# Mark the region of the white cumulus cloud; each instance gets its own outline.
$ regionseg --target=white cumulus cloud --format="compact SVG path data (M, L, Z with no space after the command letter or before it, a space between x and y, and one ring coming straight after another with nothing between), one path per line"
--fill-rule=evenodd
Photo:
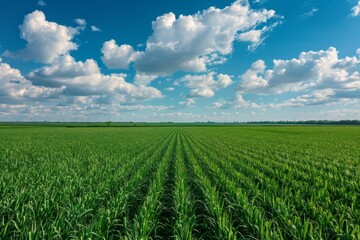
M209 72L211 73L200 75L187 75L182 78L177 82L179 83L183 83L186 87L190 89L190 94L189 92L188 98L206 98L213 97L215 94L214 90L215 91L219 90L219 89L228 87L232 82L231 78L229 75L223 74L217 74L217 76L214 72ZM215 80L215 75L216 75L216 79Z
M220 9L213 7L193 15L180 15L177 19L174 13L169 13L159 17L152 23L153 33L149 38L146 45L146 50L135 63L136 71L161 75L167 75L180 70L187 71L205 71L207 63L205 56L216 53L220 56L225 56L231 53L234 41L240 33L245 32L257 26L258 24L266 22L275 15L274 11L265 9L258 11L251 9L247 2L243 1L237 1L230 6Z
M303 52L296 58L289 60L273 60L273 68L267 69L263 60L256 61L249 70L241 76L241 80L238 88L240 92L245 93L270 94L277 93L277 94L291 91L296 92L303 90L320 89L330 88L344 95L354 95L353 93L359 91L360 87L360 59L355 56L351 57L339 58L337 51L333 46L326 50Z
M261 38L262 32L261 30L250 30L250 31L242 33L238 36L238 39L242 41L250 42L255 43L259 42Z
M238 91L235 95L235 96L233 99L225 100L222 99L212 103L211 107L214 108L238 108L236 109L245 108L257 108L259 107L257 103L246 101L243 97Z
M39 100L43 98L51 98L56 96L63 90L60 88L49 88L43 87L33 86L30 81L23 77L21 73L18 69L12 68L9 64L5 63L0 63L0 82L1 86L0 91L0 99L9 101L26 99L29 100L33 99L35 100Z
M10 57L16 57L26 59L33 59L42 63L51 63L56 58L78 48L77 44L71 41L78 32L77 28L68 27L52 22L47 21L45 15L42 11L37 10L25 16L23 23L20 27L20 37L28 42L24 49L13 52L6 51L3 55Z
M32 81L34 85L54 88L63 87L64 89L62 93L69 96L101 96L99 101L108 102L114 101L125 102L130 102L138 100L144 100L163 97L162 96L161 92L155 88L147 86L137 86L126 81L126 74L115 74L105 75L101 73L96 61L89 59L84 62L76 60L68 54L55 59L52 64L39 69L35 70L28 74L27 78Z
M179 104L180 108L183 108L195 105L196 101L194 99L190 98L187 99L183 101L180 101Z
M269 107L277 108L282 107L302 107L312 105L322 105L327 104L334 103L338 100L334 100L335 92L333 89L323 89L319 90L315 90L310 93L301 95L297 97L293 98L291 98L282 103L276 104L270 104Z
M279 59L273 61L273 68L267 68L263 60L256 61L252 65L240 78L235 98L228 100L219 100L211 105L215 108L224 108L241 106L246 107L250 106L255 107L270 107L274 108L287 107L301 107L315 105L323 105L348 104L357 103L360 98L360 60L359 56L339 58L338 52L333 46L326 50L303 52L296 58L288 60ZM287 93L287 92L298 93L303 93L295 97L288 99L280 103L258 104L245 101L242 96L245 94L266 95L275 95Z
M262 35L267 28L260 26L267 23L270 19L275 17L275 11L265 9L257 10L251 9L249 3L244 0L238 0L231 5L221 9L212 7L192 15L182 15L176 16L171 12L158 17L152 24L153 34L147 39L145 51L137 53L135 60L132 54L135 51L127 45L115 46L113 41L110 47L105 52L108 57L103 56L104 63L112 68L121 68L128 66L129 62L134 61L134 65L139 76L166 76L178 71L195 72L199 72L207 70L207 66L224 63L228 55L232 53L234 41L240 40L250 42L250 44L256 44L261 41ZM277 26L272 23L271 27Z
M117 45L115 40L111 40L104 43L102 48L101 51L103 53L102 60L106 66L110 69L126 69L128 68L130 63L136 60L138 53L134 51L133 47L129 45L125 44L124 44L120 46Z
M146 85L148 84L155 79L158 78L158 75L154 75L142 73L136 73L134 79L134 83L138 85Z
M93 74L100 74L100 70L96 62L92 59L88 59L84 62L79 61L77 62L72 56L68 55L64 55L59 57L53 61L53 63L49 65L33 71L28 74L27 78L29 78L34 84L43 86L52 87L58 87L63 85L68 82L71 82L74 78L81 77L85 77L89 76Z

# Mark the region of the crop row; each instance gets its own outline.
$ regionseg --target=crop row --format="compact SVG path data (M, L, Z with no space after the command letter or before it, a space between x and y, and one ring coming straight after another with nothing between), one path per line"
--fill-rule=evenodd
M344 128L313 128L314 133L308 128L252 127L184 127L122 128L89 128L77 129L32 127L27 129L9 128L0 130L0 239L300 239L360 239L360 177L357 173L360 169L359 130Z

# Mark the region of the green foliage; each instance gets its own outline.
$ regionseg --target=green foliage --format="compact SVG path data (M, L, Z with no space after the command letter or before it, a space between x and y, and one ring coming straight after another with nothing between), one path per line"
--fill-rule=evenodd
M140 127L80 128L29 126L2 126L0 130L0 239L310 239L360 239L360 128L353 126L200 126Z

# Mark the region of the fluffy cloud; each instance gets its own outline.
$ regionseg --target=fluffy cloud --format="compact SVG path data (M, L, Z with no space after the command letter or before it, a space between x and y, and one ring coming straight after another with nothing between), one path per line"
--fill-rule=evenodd
M114 74L106 75L102 74L98 65L93 59L88 59L84 62L75 60L68 51L77 49L77 45L72 42L73 37L82 29L87 25L85 19L77 19L73 20L80 26L74 28L63 26L56 23L47 21L43 12L39 11L34 12L26 15L23 23L20 27L21 37L28 42L26 48L12 53L8 52L4 55L34 59L49 65L32 71L24 78L19 71L6 64L1 64L1 73L0 77L4 87L1 91L1 95L19 99L24 98L43 98L52 96L56 93L58 98L66 99L71 102L75 99L101 103L121 102L126 103L163 97L160 91L152 87L142 85L138 86L126 81L126 74ZM118 55L124 56L136 54L130 46L123 45L118 47L115 41L109 41L104 44L103 51L104 55L103 60L108 63L109 68L113 66L126 68L129 62L113 62L112 59ZM110 50L116 50L108 54Z
M272 10L265 10L257 11L250 9L249 5L243 1L237 1L230 6L223 9L219 9L212 7L196 14L187 16L181 15L177 18L172 12L159 17L152 23L153 33L149 38L146 45L146 51L141 55L135 64L136 69L140 72L163 75L167 75L180 70L187 71L205 71L207 63L205 56L215 53L223 56L232 53L232 45L238 34L249 30L273 17L276 13Z
M214 108L252 108L250 109L261 108L263 109L268 108L272 108L295 107L299 107L321 105L332 105L338 103L344 103L348 102L348 99L337 99L335 95L335 91L332 89L322 89L320 90L314 90L309 93L305 94L292 98L288 99L281 103L259 104L250 101L246 101L241 94L242 93L237 92L234 98L230 100L220 100L212 103L211 107Z
M44 13L37 10L25 16L23 23L20 27L20 37L28 42L25 49L24 49L13 52L5 52L4 55L10 57L17 57L27 59L32 59L44 63L50 63L59 56L63 55L72 50L76 50L78 46L72 40L78 32L77 28L68 27L52 22L47 21Z
M219 89L228 87L232 82L231 78L229 75L221 74L216 75L217 80L214 79L215 73L211 72L206 75L187 75L182 78L177 82L179 83L183 83L186 87L190 89L190 93L187 98L208 98L214 96L214 91L219 90Z
M179 102L179 107L182 108L189 106L192 106L196 104L194 103L196 103L194 99L190 98L189 98L184 101Z
M129 45L124 44L120 46L117 45L115 40L111 40L104 43L102 48L101 51L103 54L102 58L101 58L105 65L110 69L126 69L128 68L130 63L136 60L138 53L134 51L133 47Z
M255 92L266 87L268 82L267 83L268 76L265 75L270 74L270 72L265 73L264 70L266 69L265 62L262 60L258 60L252 64L251 68L246 71L246 73L241 76L241 80L240 89L245 89L242 91L250 93Z
M353 96L354 92L358 92L360 88L360 60L357 56L351 57L339 58L337 50L331 46L328 50L315 52L314 51L306 52L302 52L299 57L289 60L274 60L272 69L267 70L264 61L261 60L254 62L250 69L245 72L241 77L240 83L238 87L239 92L244 93L269 94L278 94L291 91L296 92L301 90L322 89L332 88L337 93L342 93L344 98L348 93L348 96Z
M4 63L0 63L0 82L1 86L0 91L0 97L2 101L6 101L30 99L39 100L43 98L52 98L58 95L62 90L62 88L57 88L49 89L51 88L33 86L30 81L23 77L20 71L17 69L12 68L9 64Z
M76 61L73 57L66 55L58 58L50 65L33 71L26 77L31 80L35 85L55 88L62 87L64 88L63 93L64 95L77 96L90 96L94 95L103 97L98 98L99 102L108 102L112 101L129 102L140 100L144 100L163 97L160 91L152 87L144 86L137 86L125 81L126 75L124 74L115 74L105 75L101 74L100 70L96 62L90 58L84 62Z
M322 89L320 90L315 90L308 94L301 95L297 97L289 99L282 103L278 104L270 104L269 107L279 108L280 107L301 107L313 105L317 105L332 104L336 102L338 100L334 99L335 95L335 91L332 89Z
M259 106L255 103L244 100L243 96L238 92L237 92L234 98L229 100L220 100L213 103L212 103L211 107L214 108L254 108L258 108Z
M355 5L352 9L352 14L351 12L352 16L354 16L355 17L360 15L360 1L359 1L356 6Z
M273 60L273 68L267 69L264 60L259 60L253 63L251 67L241 76L235 98L228 100L219 100L211 105L215 108L229 108L268 107L272 108L289 107L300 107L318 105L351 104L358 103L360 96L360 60L359 56L339 58L337 50L332 47L326 50L303 52L296 58L289 60ZM243 99L243 94L270 95L287 93L288 92L298 93L301 92L304 94L288 99L281 103L271 104L258 104L247 101Z
M139 116L136 121L141 121L157 114L157 113L171 108L171 106L155 105L129 104L116 103L110 104L98 104L88 97L76 97L75 101L68 104L49 105L45 103L29 104L8 104L0 103L0 117L4 120L14 121L14 117L16 116L18 120L23 120L42 121L45 119L49 121L67 121L71 120L78 121L80 120L85 121L107 121L112 117L116 117L118 122L120 118L123 121L135 121L134 117ZM136 114L134 111L142 111L147 113Z
M140 76L166 76L178 71L195 72L205 71L208 65L223 63L228 55L233 52L233 41L238 40L246 41L252 44L260 42L266 28L256 29L259 25L266 23L269 19L275 17L275 11L266 9L258 10L251 9L247 1L240 0L227 7L220 9L213 7L193 15L181 15L177 17L171 12L158 17L152 24L153 31L152 35L148 38L145 51L139 53L135 60L132 55L134 50L127 45L123 49L112 42L112 48L108 48L106 52L109 58L103 57L104 62L112 68L116 67L120 68L127 67L129 62L134 61L136 70Z
M250 42L255 43L259 42L261 38L262 32L261 30L250 30L250 31L242 33L238 36L238 39L242 41Z
M154 75L142 73L136 73L134 79L134 83L138 85L146 85L148 84L155 79L158 78L158 75Z
M74 78L82 77L86 77L90 76L94 74L100 74L100 70L97 64L93 59L89 59L84 62L78 61L77 63L74 58L69 55L61 56L54 60L52 64L39 69L37 69L28 74L27 78L31 80L35 85L39 85L49 87L58 87L72 82Z

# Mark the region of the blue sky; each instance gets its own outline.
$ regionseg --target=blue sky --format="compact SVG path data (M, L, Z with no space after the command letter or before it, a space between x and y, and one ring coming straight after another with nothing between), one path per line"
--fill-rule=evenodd
M243 0L235 1L187 0L169 1L155 0L133 1L97 0L85 2L80 0L68 1L42 0L1 0L0 17L0 121L199 121L260 121L265 120L360 119L360 2L352 0L305 0Z

